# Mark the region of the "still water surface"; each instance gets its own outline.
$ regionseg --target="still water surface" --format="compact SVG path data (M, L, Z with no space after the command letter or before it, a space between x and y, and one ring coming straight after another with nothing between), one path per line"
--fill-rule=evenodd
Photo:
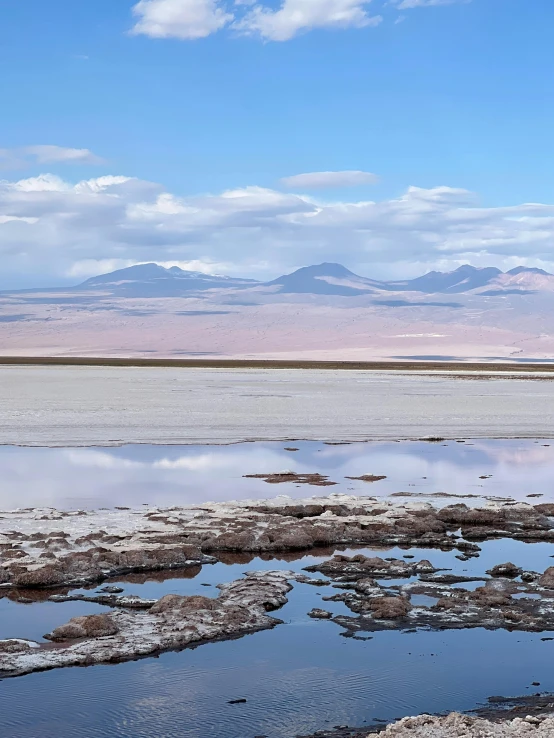
M182 738L289 738L338 725L360 726L416 713L471 709L492 695L515 695L554 690L554 642L540 640L553 634L474 630L411 633L381 632L364 641L341 637L341 628L332 622L311 620L306 614L314 607L349 614L344 604L322 601L334 589L295 584L287 605L275 614L285 624L233 641L212 644L115 666L64 669L0 682L0 735L4 738ZM285 451L282 444L249 444L228 447L172 448L141 446L104 449L0 449L0 508L50 504L65 508L150 504L173 504L285 494L301 496L337 491L382 495L400 492L493 495L525 499L528 494L544 494L540 501L552 499L554 448L546 442L480 442L462 444L396 443L333 446L311 443L294 444L300 451ZM284 558L268 560L243 558L164 577L156 575L117 580L126 592L157 598L167 593L217 595L216 584L236 579L250 569L300 569L332 554ZM526 569L542 571L553 563L554 545L491 540L483 545L480 558L461 563L452 552L429 550L375 550L376 555L401 557L408 553L465 574L481 574L492 565L510 560ZM0 598L0 637L37 637L76 615L103 611L101 606L84 603L18 603ZM242 474L286 470L327 474L340 485L324 489L288 484L275 487L259 480L243 479ZM344 479L364 473L385 474L387 479L370 485ZM231 705L227 701L245 697L246 703Z
M303 498L317 493L342 492L367 495L385 495L401 492L489 495L525 499L527 494L536 493L551 499L554 492L554 442L525 440L501 441L476 440L464 442L397 442L330 445L312 442L284 443L250 443L225 446L159 446L135 445L112 448L69 449L0 447L0 509L31 506L51 506L65 509L111 507L118 505L137 506L144 503L164 505L186 504L235 499L271 497L280 494ZM270 485L261 480L243 478L245 474L282 472L286 470L305 473L319 472L338 484L333 487L317 488L292 484ZM369 473L388 476L385 480L370 484L345 478Z

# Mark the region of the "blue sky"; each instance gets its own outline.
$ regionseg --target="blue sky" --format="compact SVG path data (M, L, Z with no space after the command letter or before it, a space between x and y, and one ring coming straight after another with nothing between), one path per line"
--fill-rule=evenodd
M86 0L0 0L0 48L2 108L0 150L0 250L5 253L3 286L71 281L107 267L151 259L264 278L305 263L336 259L373 276L408 276L430 267L449 268L465 261L511 267L517 261L549 267L554 236L553 130L554 4L551 0L371 0L266 0L262 3L204 0ZM377 175L330 178L325 188L283 182L283 178L306 173L356 171ZM410 187L419 188L407 214L403 204ZM51 175L47 188L32 182L40 175ZM544 209L530 213L524 203L540 203ZM84 193L78 182L96 180ZM240 206L229 209L229 198Z

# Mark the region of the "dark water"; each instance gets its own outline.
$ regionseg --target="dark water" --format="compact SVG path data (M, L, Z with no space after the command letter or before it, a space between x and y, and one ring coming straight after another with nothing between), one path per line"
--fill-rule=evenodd
M0 510L31 506L56 506L64 509L110 507L117 505L137 506L144 503L166 505L185 504L235 499L272 497L280 494L303 497L334 492L380 496L401 492L510 496L524 500L529 493L541 494L552 500L554 472L554 442L525 440L503 441L479 441L433 443L417 442L361 443L333 445L310 442L286 443L249 443L226 446L126 446L118 448L83 448L61 449L0 447ZM291 484L269 485L261 480L243 478L245 474L286 471L325 473L337 486L324 488ZM385 480L371 484L345 478L369 473L388 476ZM285 451L292 446L299 451Z
M0 735L10 738L48 738L132 736L209 738L288 738L338 724L359 726L421 712L471 709L493 694L516 695L537 692L531 683L538 680L541 690L554 691L554 642L540 641L553 633L514 633L477 630L414 633L380 632L365 642L341 637L341 628L331 622L311 620L306 614L313 607L322 607L336 614L349 612L343 603L324 602L321 597L336 592L332 588L295 584L288 603L276 615L285 621L283 625L230 642L216 643L116 666L64 669L0 682ZM193 578L138 583L120 582L127 592L155 598L169 592L216 596L215 584L236 579L250 569L300 569L322 558L308 556L294 561L252 559L247 563L205 565ZM417 550L410 553L464 573L480 574L489 566L509 559L521 566L543 570L552 563L553 545L496 541L484 544L481 558L462 563L454 558L455 552ZM2 636L35 636L79 613L99 611L97 606L77 603L23 605L5 601L1 612ZM407 552L393 548L381 556L401 556ZM244 697L248 702L231 706L227 701Z
M0 738L256 738L289 738L338 725L361 726L410 714L471 709L492 695L515 695L554 690L554 642L540 641L554 633L515 633L474 630L411 633L381 632L364 641L341 637L341 628L332 622L313 620L306 615L315 606L337 613L349 613L345 605L321 600L336 589L295 584L287 605L275 614L285 624L235 641L216 643L120 665L65 669L0 681ZM151 504L172 504L278 495L307 496L337 491L371 495L440 493L509 496L524 500L529 493L545 495L534 502L552 499L554 448L548 441L470 441L466 443L286 444L246 444L223 447L160 447L142 446L102 449L36 449L0 448L0 509L37 505L56 505L64 508ZM251 569L299 569L330 556L331 550L324 555L267 560L246 558L187 571L186 575L131 577L120 582L126 593L158 598L167 593L217 595L216 584L236 579ZM495 564L511 561L524 568L542 571L553 563L554 545L492 540L482 546L481 557L460 563L453 552L414 549L409 553L464 574L481 574ZM45 632L77 615L106 610L90 603L16 603L5 597L0 600L0 637L41 638ZM286 470L327 474L339 485L325 489L289 484L276 486L243 478L243 474ZM369 473L387 475L387 479L372 485L344 478ZM401 557L409 552L393 548L375 555ZM246 703L231 705L227 701L245 697ZM284 450L285 445L299 448L294 452Z

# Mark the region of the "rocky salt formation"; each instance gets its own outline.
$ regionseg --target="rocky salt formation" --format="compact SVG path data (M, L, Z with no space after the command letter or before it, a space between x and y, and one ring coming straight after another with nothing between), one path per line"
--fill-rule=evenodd
M490 697L486 704L471 712L469 716L456 713L441 717L426 715L405 718L387 726L381 724L365 728L344 726L319 730L309 736L303 735L296 738L373 738L376 734L398 738L418 738L430 736L437 738L539 738L554 735L554 695L546 693L516 697Z
M427 560L416 562L409 562L399 559L384 559L380 557L367 557L362 554L358 554L350 557L338 553L330 560L304 568L307 572L319 572L338 582L356 581L367 576L376 577L382 579L392 579L409 577L419 574L433 574L439 571Z
M445 717L433 717L426 715L405 718L394 724L389 726L380 734L381 738L552 738L554 734L554 718L521 718L495 723L479 718L468 717L457 713L453 713Z
M479 509L460 504L437 508L428 503L412 500L405 502L336 494L302 500L280 497L271 500L213 503L200 506L163 508L146 507L138 510L108 510L65 512L49 509L27 509L0 513L0 587L36 588L95 583L111 576L129 573L173 569L213 562L229 551L256 554L309 550L315 546L384 545L435 547L445 550L458 549L463 557L479 555L478 541L499 537L533 541L554 541L554 504L490 503Z
M333 618L334 622L345 628L348 636L364 630L371 632L389 629L433 628L437 629L483 628L534 631L554 630L554 567L550 567L542 574L523 571L510 562L496 566L489 570L491 577L467 577L439 573L429 561L407 562L402 560L367 557L361 554L350 557L339 554L329 560L307 567L307 571L321 572L330 578L343 592L322 598L326 601L341 601L359 617L339 615ZM388 587L386 579L412 578L418 575L418 580ZM450 585L467 582L483 581L483 585L471 590ZM426 596L431 604L423 605L411 599L420 595Z
M58 647L21 640L0 641L0 676L16 676L38 671L69 666L84 666L125 661L167 650L180 649L209 640L233 638L277 625L280 621L268 615L268 611L277 609L287 602L287 595L292 587L288 580L295 576L290 572L270 572L250 572L242 579L219 586L220 593L217 598L169 594L154 602L146 609L117 609L112 612L74 618L45 636Z
M334 486L338 483L329 480L328 477L319 473L296 473L292 471L284 471L279 473L255 474L242 475L246 478L257 479L261 479L270 484L292 483L299 484L306 484L314 486Z

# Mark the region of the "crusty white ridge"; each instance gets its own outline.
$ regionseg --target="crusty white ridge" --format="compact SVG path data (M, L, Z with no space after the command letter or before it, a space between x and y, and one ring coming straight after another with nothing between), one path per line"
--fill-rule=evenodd
M445 717L432 717L428 715L423 715L416 717L407 717L392 725L389 725L381 735L385 738L554 738L554 718L545 718L535 717L521 718L495 723L483 719L469 717L457 713L453 713Z

